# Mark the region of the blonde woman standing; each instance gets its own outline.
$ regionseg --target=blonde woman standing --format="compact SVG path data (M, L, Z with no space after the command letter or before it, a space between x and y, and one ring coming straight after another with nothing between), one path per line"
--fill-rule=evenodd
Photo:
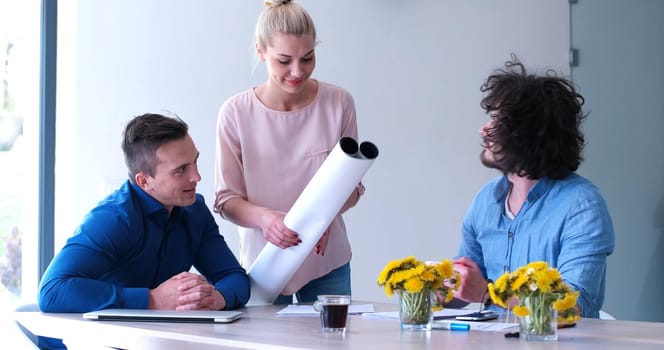
M267 79L264 83L229 98L220 108L217 121L215 172L215 210L225 219L237 224L240 237L240 261L245 268L249 268L268 241L283 250L301 242L298 234L285 226L283 221L286 214L341 137L358 138L355 107L352 96L343 88L311 78L316 62L316 33L313 21L305 9L291 0L264 1L266 7L259 17L255 32L255 46L258 59L266 64ZM351 249L341 214L356 204L365 190L360 183L356 188L301 266L287 284L274 304L290 303L294 294L299 302L313 302L319 294L351 294L350 271Z

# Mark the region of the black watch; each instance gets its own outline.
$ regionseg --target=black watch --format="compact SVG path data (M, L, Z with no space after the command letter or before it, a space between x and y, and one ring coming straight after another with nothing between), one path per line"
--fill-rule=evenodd
M484 303L484 308L487 308L494 304L493 303L488 289L488 284L494 282L490 279L488 279L487 288L487 289L485 292L486 296L487 294L487 299Z

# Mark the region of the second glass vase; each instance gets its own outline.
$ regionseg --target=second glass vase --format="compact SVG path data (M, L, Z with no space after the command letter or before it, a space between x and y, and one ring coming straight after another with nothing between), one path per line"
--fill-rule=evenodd
M520 317L520 335L527 341L557 341L558 337L557 330L557 311L552 306L552 301L547 295L539 295L535 296L526 297L522 305L528 309L529 313L527 316Z
M431 330L433 317L432 306L432 294L430 290L426 289L419 292L415 292L399 291L400 317L401 329L415 331L427 331Z

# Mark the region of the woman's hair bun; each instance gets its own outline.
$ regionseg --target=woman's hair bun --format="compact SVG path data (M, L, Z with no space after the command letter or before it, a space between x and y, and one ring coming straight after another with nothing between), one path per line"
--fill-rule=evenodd
M264 6L267 8L271 8L287 4L292 2L292 0L264 0Z

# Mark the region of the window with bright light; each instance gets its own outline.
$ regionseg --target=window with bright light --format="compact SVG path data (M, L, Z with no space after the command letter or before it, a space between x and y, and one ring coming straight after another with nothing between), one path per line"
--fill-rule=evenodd
M35 301L37 285L38 200L39 114L40 0L13 1L9 0L0 0L0 218L0 324L10 321L1 319L12 316L11 311L21 304Z

